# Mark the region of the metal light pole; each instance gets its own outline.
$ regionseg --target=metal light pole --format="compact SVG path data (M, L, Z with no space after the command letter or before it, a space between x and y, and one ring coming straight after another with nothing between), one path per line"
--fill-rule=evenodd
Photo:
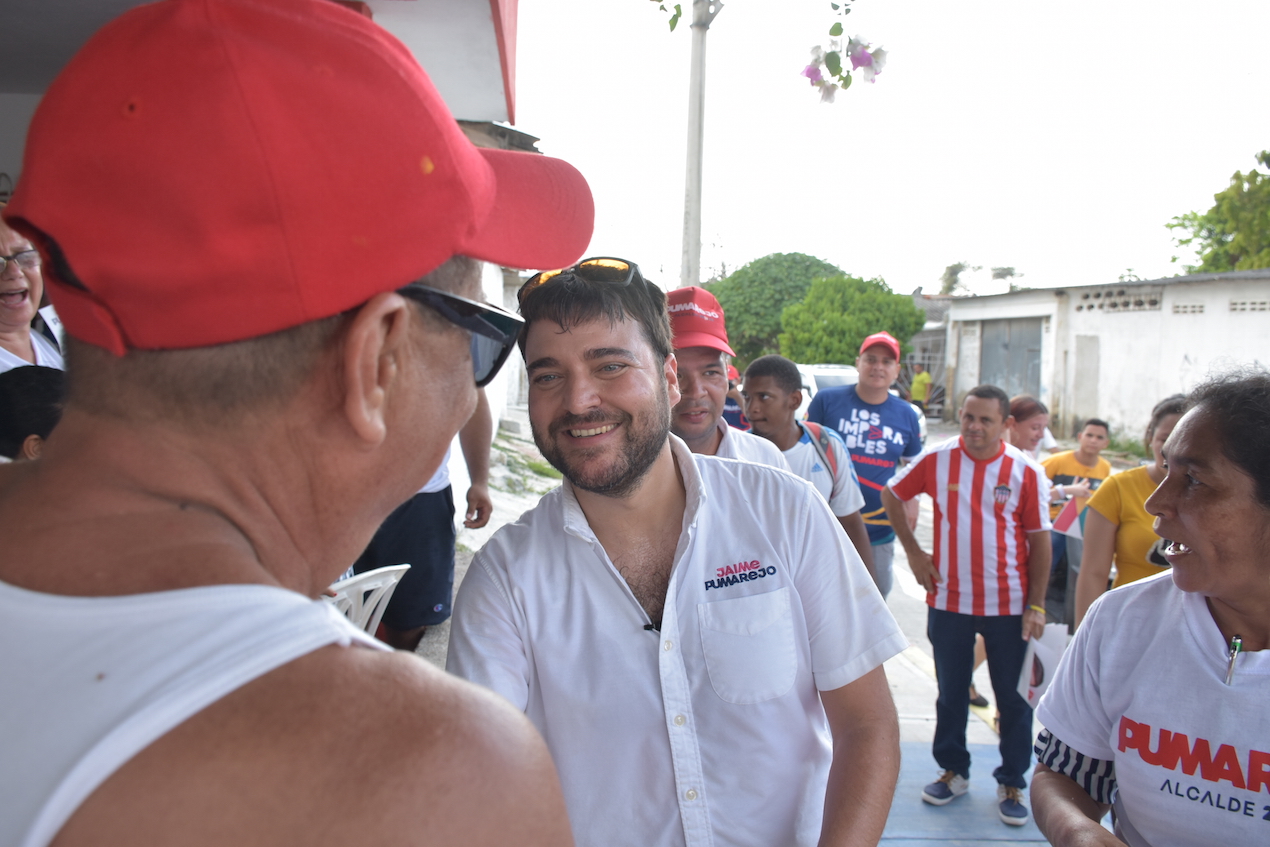
M698 285L700 280L702 168L703 154L706 37L709 26L722 7L720 0L693 0L691 73L690 82L684 225L681 272L681 286Z

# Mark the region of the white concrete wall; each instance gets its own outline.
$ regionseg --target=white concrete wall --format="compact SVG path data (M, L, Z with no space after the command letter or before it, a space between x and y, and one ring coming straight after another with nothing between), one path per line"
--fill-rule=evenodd
M1041 398L1051 409L1055 434L1066 436L1077 418L1096 416L1109 420L1114 429L1135 436L1144 431L1153 405L1171 394L1188 392L1206 377L1241 365L1258 364L1270 367L1270 274L1261 278L1084 286L1058 290L1040 290L954 301L949 314L948 361L956 397L979 382L980 321L1030 317L1048 318L1042 329ZM1085 361L1080 354L1097 345L1097 364ZM1112 298L1119 304L1128 301L1132 308L1106 308ZM1248 304L1240 310L1231 310L1231 301Z

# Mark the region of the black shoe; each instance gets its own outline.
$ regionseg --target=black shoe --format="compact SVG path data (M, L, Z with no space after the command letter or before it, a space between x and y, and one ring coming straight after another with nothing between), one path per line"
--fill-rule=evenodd
M989 701L982 695L977 692L975 686L971 685L970 690L970 705L978 707L986 707L989 705Z

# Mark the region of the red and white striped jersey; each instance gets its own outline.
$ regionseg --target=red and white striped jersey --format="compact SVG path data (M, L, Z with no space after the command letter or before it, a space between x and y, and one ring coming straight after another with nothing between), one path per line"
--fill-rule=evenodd
M937 609L976 616L1021 615L1025 609L1028 584L1027 566L1029 550L1027 533L1050 529L1045 470L1030 461L1020 450L1004 442L991 460L977 461L967 453L959 437L925 451L891 480L889 486L901 500L910 500L924 492L934 500L934 543L931 555L941 579L933 593L928 593L927 604Z

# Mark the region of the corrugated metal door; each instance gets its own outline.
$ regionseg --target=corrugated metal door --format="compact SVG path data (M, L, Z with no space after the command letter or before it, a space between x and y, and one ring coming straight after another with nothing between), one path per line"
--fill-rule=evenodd
M1021 394L1040 396L1040 369L1042 326L1041 317L982 321L980 361L980 383L999 386L1011 397Z

